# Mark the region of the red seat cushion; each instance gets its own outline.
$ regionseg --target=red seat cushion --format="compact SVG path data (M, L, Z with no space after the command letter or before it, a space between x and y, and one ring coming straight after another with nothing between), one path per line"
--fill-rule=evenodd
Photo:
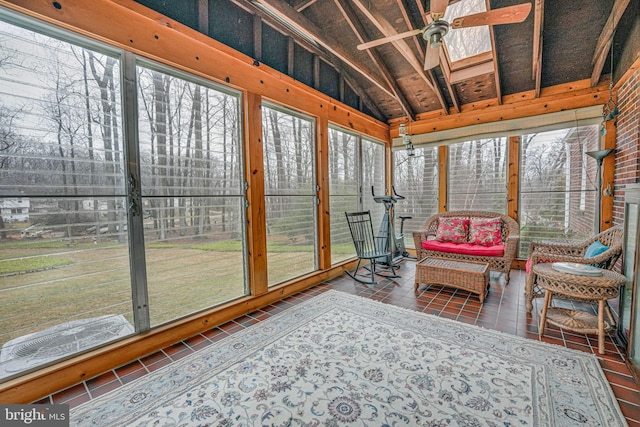
M504 255L504 245L485 246L481 245L475 245L467 243L462 243L458 244L450 242L442 242L435 240L422 241L422 248L426 250L431 250L449 253L456 253L465 255L486 256L500 257Z
M529 257L525 265L526 272L527 274L530 273L532 265L532 259L530 258ZM546 263L551 262L553 261L545 260L538 260L538 263Z

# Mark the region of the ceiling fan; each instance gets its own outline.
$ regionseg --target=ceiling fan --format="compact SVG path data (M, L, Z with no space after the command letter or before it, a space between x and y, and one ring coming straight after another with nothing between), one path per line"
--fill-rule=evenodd
M523 22L527 17L531 9L531 3L525 3L456 18L450 23L443 19L449 0L431 0L431 10L426 18L431 21L426 27L397 34L360 44L356 48L363 50L419 34L427 41L424 69L429 70L439 65L439 49L442 45L442 39L450 29L487 25L496 25L518 23Z

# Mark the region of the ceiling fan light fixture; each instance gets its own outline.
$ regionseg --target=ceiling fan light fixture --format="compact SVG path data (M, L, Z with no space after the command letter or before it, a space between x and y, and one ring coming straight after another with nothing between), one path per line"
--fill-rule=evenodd
M442 39L447 33L449 29L449 25L446 21L442 20L436 20L428 26L423 34L423 38L428 41L430 47L435 48L439 48L442 44Z
M432 48L437 48L442 46L442 34L436 32L432 34L431 35L429 39L429 46Z

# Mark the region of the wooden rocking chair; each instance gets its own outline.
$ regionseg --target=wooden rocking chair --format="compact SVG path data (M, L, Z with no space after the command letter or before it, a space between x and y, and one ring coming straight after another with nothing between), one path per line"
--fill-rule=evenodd
M346 271L347 274L357 281L364 284L377 284L373 275L389 278L396 278L401 277L395 274L395 270L399 267L393 265L391 258L392 255L390 245L390 241L384 237L374 235L370 211L362 212L345 213L356 251L358 262L354 272ZM370 271L370 280L363 280L357 276L367 276L358 273L360 266L362 260L369 260L369 266L364 267ZM385 264L392 271L384 275L376 270L377 263Z

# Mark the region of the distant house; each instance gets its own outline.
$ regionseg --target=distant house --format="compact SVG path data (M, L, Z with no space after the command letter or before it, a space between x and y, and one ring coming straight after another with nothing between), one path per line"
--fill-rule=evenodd
M0 215L5 223L17 222L29 222L30 204L30 199L27 197L16 196L16 191L4 190L0 189Z

